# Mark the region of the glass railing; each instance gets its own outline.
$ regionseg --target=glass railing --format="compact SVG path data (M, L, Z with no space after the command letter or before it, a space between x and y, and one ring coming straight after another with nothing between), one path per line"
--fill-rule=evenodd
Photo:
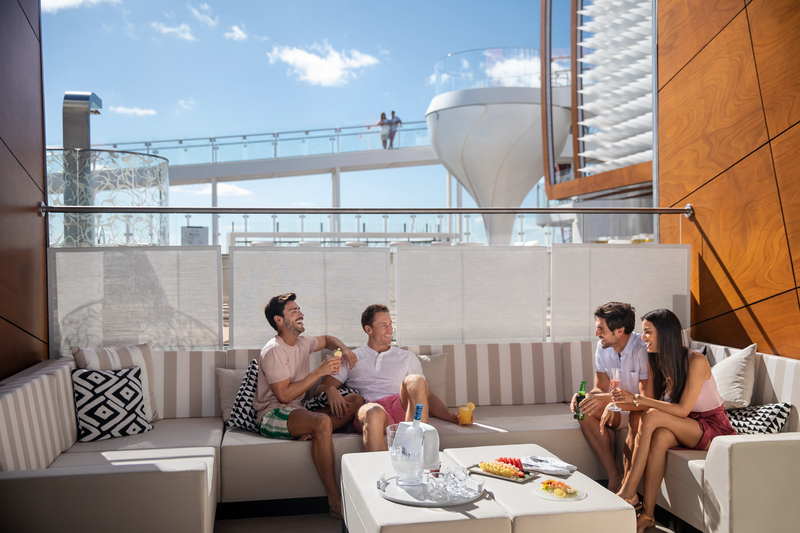
M271 133L145 141L125 142L96 145L92 148L133 152L163 156L168 159L170 166L283 158L378 150L383 150L379 125L362 125ZM394 140L394 148L401 148L431 145L425 121L408 121L400 126Z
M492 87L525 87L536 88L541 87L541 60L539 50L527 48L488 48L451 54L441 59L436 63L434 71L436 95L452 91ZM571 77L568 51L554 51L552 63L551 86L569 86Z

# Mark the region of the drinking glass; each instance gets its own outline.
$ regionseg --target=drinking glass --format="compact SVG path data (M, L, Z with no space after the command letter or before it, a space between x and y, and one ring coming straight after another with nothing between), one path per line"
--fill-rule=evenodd
M448 468L447 475L447 491L449 496L456 498L462 497L465 491L468 472L466 468L459 466L452 466Z
M620 378L621 368L611 368L611 391L619 390L621 381ZM621 410L612 399L612 406L608 407L609 411L620 412Z
M428 495L431 500L438 501L444 501L448 499L447 488L447 474L444 472L432 472L428 474L427 481L427 485Z

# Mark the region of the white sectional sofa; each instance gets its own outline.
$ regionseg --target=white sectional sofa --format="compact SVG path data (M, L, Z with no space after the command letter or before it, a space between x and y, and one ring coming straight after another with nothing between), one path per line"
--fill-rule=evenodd
M240 429L223 430L219 392L215 379L217 368L245 368L259 349L197 352L153 352L156 404L165 419L155 422L153 431L134 436L87 443L78 443L70 372L74 365L72 358L46 361L0 383L0 518L9 531L171 531L213 532L216 503L325 496L313 464L309 442L270 440ZM419 355L428 355L422 365L431 386L451 407L471 401L478 406L474 413L476 425L466 428L432 419L440 434L441 448L533 442L551 450L592 478L604 479L605 473L572 417L567 403L581 380L593 381L595 342L472 345L408 346ZM783 435L722 437L715 440L708 452L670 451L659 504L696 528L710 532L748 532L757 527L785 531L800 523L800 509L793 504L793 487L800 485L800 438L797 409L793 408ZM787 401L800 402L800 361L758 354L753 404ZM338 476L341 455L361 451L360 434L336 433L334 437ZM758 479L774 480L781 490L753 493L753 482ZM727 356L726 348L711 346L712 364ZM315 368L324 352L312 355L310 365Z

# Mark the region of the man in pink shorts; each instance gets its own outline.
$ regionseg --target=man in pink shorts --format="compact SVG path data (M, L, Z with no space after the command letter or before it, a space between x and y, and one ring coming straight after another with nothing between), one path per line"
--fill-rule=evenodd
M387 425L413 420L415 405L420 402L423 406L422 421L427 423L429 415L458 424L458 414L448 410L443 401L431 392L423 375L421 364L415 354L391 345L393 331L392 322L387 306L375 304L368 307L362 314L361 324L368 337L368 344L352 351L357 357L357 365L352 366L344 360L338 374L327 376L316 390L317 395L325 392L328 396L333 411L336 405L345 401L337 390L346 382L347 386L358 390L366 403L358 411L354 424L357 430L363 433L363 451L375 451L388 450L384 436Z

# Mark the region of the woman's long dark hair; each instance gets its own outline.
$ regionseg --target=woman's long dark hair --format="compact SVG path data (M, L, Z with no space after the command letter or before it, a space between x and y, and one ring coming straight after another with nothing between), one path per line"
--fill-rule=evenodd
M667 309L657 309L644 315L641 319L651 322L656 330L658 353L648 353L651 372L650 378L653 382L655 399L662 399L668 397L671 403L679 403L686 384L688 373L688 349L682 345L681 326L680 321L674 313Z

